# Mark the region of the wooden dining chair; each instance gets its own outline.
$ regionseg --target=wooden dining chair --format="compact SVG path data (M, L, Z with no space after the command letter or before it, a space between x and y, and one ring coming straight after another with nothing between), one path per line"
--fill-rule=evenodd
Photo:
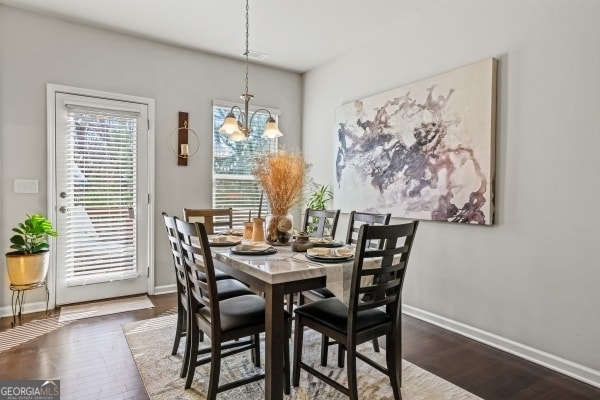
M391 218L391 213L385 213L381 214L352 211L349 217L348 227L345 242L348 245L355 245L360 227L365 224L372 225L388 225ZM305 295L313 300L327 298L336 296L332 292L325 288L321 288L308 291ZM377 247L379 244L372 240L368 245L372 247Z
M162 214L167 232L174 265L176 279L177 295L177 318L174 342L171 354L173 355L177 354L181 338L186 338L188 310L188 302L185 275L184 269L179 267L183 265L181 261L181 250L174 218L163 212ZM183 363L180 375L183 378L185 375L186 367Z
M188 348L187 338L188 334L189 303L187 283L185 276L185 269L182 248L179 234L176 226L175 217L170 217L166 212L162 213L173 258L176 280L178 302L177 307L177 317L175 337L171 355L176 355L182 338L186 338L186 343L185 348ZM222 299L254 293L248 287L219 270L215 270L215 278L217 281L217 289L219 298ZM184 360L181 371L180 376L184 378L187 370L186 352L184 349ZM202 273L198 278L206 281L206 276ZM202 331L199 335L199 341L204 340Z
M334 297L308 303L295 309L295 319L294 348L292 382L294 386L299 386L300 368L345 394L352 400L358 400L358 382L356 372L356 358L361 359L389 377L395 400L401 399L401 300L402 288L408 262L418 225L418 221L403 224L376 226L365 224L360 227L357 242L357 252L354 261L349 305ZM312 367L310 362L303 362L302 357L303 335L305 326L335 340L346 350L347 387ZM386 337L386 366L381 365L357 351L357 346L362 343L374 340L382 336ZM369 245L376 240L380 245L375 249ZM366 260L372 260L373 265L365 266Z
M360 228L363 224L374 225L388 225L391 218L391 213L372 213L353 211L350 213L346 240L346 244L356 244ZM381 245L375 240L371 240L368 246L377 248Z
M181 238L186 274L187 286L189 290L189 310L193 310L190 320L189 339L190 347L187 351L188 357L185 389L190 388L197 366L210 363L210 370L207 396L207 400L215 400L218 393L256 381L264 378L264 373L259 373L234 381L219 385L221 358L245 351L251 351L255 367L260 367L260 347L259 334L265 331L265 298L254 294L243 295L222 300L218 298L217 280L215 280L213 260L205 227L200 223L190 223L176 219L176 225ZM284 341L284 357L282 368L285 394L290 394L289 340ZM198 350L198 334L201 330L210 337L210 348ZM286 338L291 334L291 315L285 311L285 324ZM199 274L206 275L206 282L198 279ZM198 359L197 356L208 355L208 356ZM251 340L241 340L249 336Z
M317 237L330 236L335 237L340 210L317 210L306 208L304 215L304 220L302 226L302 231L306 232L311 236Z
M370 225L388 225L391 218L391 213L382 213L382 214L353 211L350 213L345 243L349 245L355 245L357 241L359 231L361 226L365 224ZM322 299L335 297L335 294L326 288L319 288L302 293L300 297L299 303L304 305L304 296L314 301ZM328 347L335 343L330 341L328 337L323 334L321 348L321 365L325 366L327 364L328 352ZM338 366L343 368L344 362L344 354L342 346L338 346ZM369 247L378 247L382 245L375 240L371 240L368 244ZM378 340L373 340L373 347L375 352L380 352Z
M316 210L308 208L305 211L302 227L302 231L309 233L310 236L317 237L330 236L334 239L337 228L340 212L340 210ZM286 301L288 312L293 313L294 297L298 296L298 304L303 304L304 300L302 293L297 294L289 293Z
M183 211L184 220L187 222L199 222L204 223L207 234L210 235L221 232L231 230L233 227L233 208L220 208L202 209L184 208Z

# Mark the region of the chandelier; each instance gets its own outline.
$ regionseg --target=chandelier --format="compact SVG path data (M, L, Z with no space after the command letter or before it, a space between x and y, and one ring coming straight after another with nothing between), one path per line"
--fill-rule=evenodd
M244 111L238 106L232 107L218 131L222 134L226 134L232 140L237 141L246 140L252 131L251 127L254 116L260 111L266 112L269 116L266 123L264 131L262 136L271 139L283 136L275 120L269 110L262 108L255 111L250 116L249 111L249 102L254 96L248 93L248 76L249 36L249 1L246 0L246 19L245 50L244 54L245 58L245 93L239 97L244 100ZM237 117L233 111L239 112Z

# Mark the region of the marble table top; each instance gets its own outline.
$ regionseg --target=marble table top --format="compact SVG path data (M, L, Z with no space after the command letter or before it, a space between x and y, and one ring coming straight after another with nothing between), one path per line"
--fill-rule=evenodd
M347 301L349 296L349 288L352 271L353 261L349 261L338 263L320 263L306 259L305 253L293 252L289 246L278 246L276 253L269 255L245 255L233 254L228 247L214 247L210 250L216 259L227 263L244 272L252 275L265 282L272 284L323 276L327 276L327 288L341 299Z

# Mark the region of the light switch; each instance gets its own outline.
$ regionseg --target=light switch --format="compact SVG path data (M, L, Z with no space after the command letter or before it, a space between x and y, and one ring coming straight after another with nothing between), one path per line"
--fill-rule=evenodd
M13 189L15 193L21 193L38 194L38 180L20 179L15 179L14 182Z

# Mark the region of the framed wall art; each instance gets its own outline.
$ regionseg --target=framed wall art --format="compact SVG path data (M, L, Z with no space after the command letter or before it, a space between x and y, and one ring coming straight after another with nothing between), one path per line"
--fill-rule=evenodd
M335 166L336 182L334 192L335 206L345 212L353 210L383 213L392 213L393 217L487 225L493 224L494 212L495 116L497 59L489 58L415 83L345 104L335 110L336 134Z

